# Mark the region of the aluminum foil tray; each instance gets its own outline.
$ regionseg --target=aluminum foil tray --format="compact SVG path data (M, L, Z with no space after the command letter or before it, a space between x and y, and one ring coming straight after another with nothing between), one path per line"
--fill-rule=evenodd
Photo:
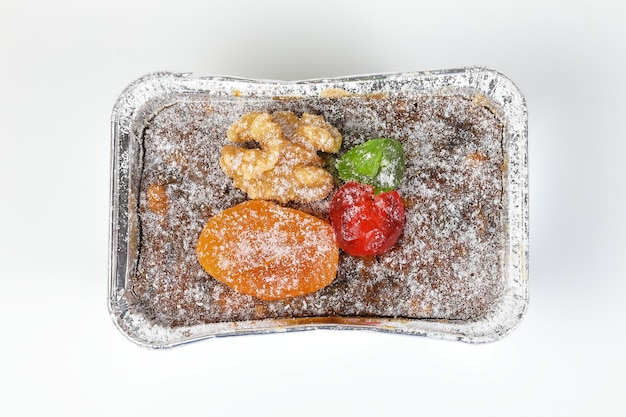
M113 109L112 122L110 259L108 294L108 307L114 323L131 341L148 348L165 348L212 337L321 329L360 329L477 343L495 341L511 332L519 323L527 308L528 250L528 202L527 113L524 98L515 85L500 73L485 68L465 68L452 70L359 76L291 82L256 80L192 74L164 73L149 74L130 84L119 97ZM277 317L251 320L187 320L183 309L174 321L161 320L158 300L147 309L145 297L138 296L133 285L142 254L141 182L151 154L144 149L144 139L158 113L179 103L200 103L208 109L225 105L241 109L241 115L247 109L262 109L265 104L274 109L281 109L283 105L298 109L305 108L324 113L325 103L333 109L328 114L338 120L349 113L362 121L363 127L350 121L352 132L384 130L386 121L378 120L370 114L354 114L353 108L342 111L344 100L367 100L378 103L408 103L438 97L463 97L492 113L501 127L501 196L496 211L489 214L497 223L499 248L489 255L499 272L491 284L498 289L486 302L483 296L482 315L453 313L450 307L465 300L448 300L446 309L428 296L437 291L435 278L440 272L436 259L430 263L432 279L424 274L422 289L426 295L407 300L407 291L397 290L403 297L403 303L414 301L422 313L409 317L390 309L377 314L334 314ZM410 113L406 120L395 121L411 140L420 141L420 137L411 133L429 127L427 116ZM450 269L464 279L481 281L485 278L453 265ZM457 120L449 127L463 137L466 126ZM215 142L216 153L225 141L224 137L206 137L207 143ZM184 132L185 114L175 123ZM169 285L177 286L178 276L169 277ZM410 162L407 172L419 180L420 172L410 172ZM458 250L465 254L472 249L471 244ZM439 116L444 122L455 115L443 114ZM214 193L209 197L217 201L223 197ZM459 290L458 294L473 294L466 289ZM438 183L431 181L430 186L439 187ZM473 281L465 281L468 288ZM227 128L218 126L213 131Z

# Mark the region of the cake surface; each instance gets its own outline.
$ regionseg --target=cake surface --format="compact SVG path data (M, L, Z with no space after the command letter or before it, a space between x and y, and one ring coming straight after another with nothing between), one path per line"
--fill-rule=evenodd
M381 95L376 97L348 96L276 100L266 99L221 99L198 97L178 100L158 111L146 126L142 137L143 161L140 178L138 211L139 219L138 258L129 286L145 316L164 326L191 326L195 324L285 318L340 316L426 318L456 320L472 320L484 316L501 295L504 257L503 172L506 167L503 149L503 126L483 101L459 95L442 96L430 95L411 97ZM321 115L341 132L344 142L340 153L371 138L386 137L400 140L406 153L406 174L398 189L405 205L406 225L400 238L391 251L375 257L360 258L341 253L336 280L328 286L314 293L282 300L264 301L236 292L208 275L197 261L195 248L198 237L209 218L247 199L246 195L235 187L219 166L220 149L227 143L226 132L229 126L244 114L254 111L286 111L301 114L305 112ZM323 201L289 206L327 220L331 195Z

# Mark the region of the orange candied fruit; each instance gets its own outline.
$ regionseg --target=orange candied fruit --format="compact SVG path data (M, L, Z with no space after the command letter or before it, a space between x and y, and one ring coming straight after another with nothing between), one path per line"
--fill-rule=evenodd
M149 210L161 215L165 215L167 213L168 203L168 199L165 186L157 183L153 183L148 186L147 193L147 203Z
M466 162L471 166L476 166L481 164L489 159L485 154L478 152L474 152L467 155L466 156Z
M298 210L282 207L274 203L262 200L249 200L223 211L210 219L200 235L196 249L199 262L208 274L237 291L266 301L283 299L314 292L330 284L336 276L339 252L331 225L316 217Z

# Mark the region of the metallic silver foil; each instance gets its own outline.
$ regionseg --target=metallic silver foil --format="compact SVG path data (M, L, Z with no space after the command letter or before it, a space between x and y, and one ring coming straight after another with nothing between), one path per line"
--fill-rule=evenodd
M114 107L112 116L110 261L109 268L108 306L113 321L123 334L137 344L152 348L164 348L213 337L222 336L322 329L361 329L478 343L495 341L508 334L517 326L525 312L528 300L528 173L527 150L527 112L524 98L513 82L498 72L482 68L466 68L452 70L373 75L289 82L252 80L191 74L161 73L150 74L130 84L120 96ZM508 164L504 179L505 259L502 278L504 290L502 295L486 316L470 321L371 317L324 317L293 319L273 319L245 322L222 322L180 327L167 327L156 323L131 308L137 301L129 290L129 281L137 260L138 221L137 204L138 175L142 162L141 148L142 132L154 113L177 97L200 95L218 98L231 97L234 91L243 98L302 97L316 97L329 89L343 89L355 94L400 93L437 95L458 93L483 95L504 126L504 153Z

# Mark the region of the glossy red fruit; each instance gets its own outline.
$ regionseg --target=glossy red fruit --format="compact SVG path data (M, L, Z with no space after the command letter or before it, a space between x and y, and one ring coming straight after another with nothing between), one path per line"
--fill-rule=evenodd
M338 190L331 201L330 210L330 218L339 247L349 254L356 256L365 256L381 254L391 249L401 234L405 221L405 214L403 205L399 194L395 191L386 192L375 195L373 186L352 182L348 182Z

